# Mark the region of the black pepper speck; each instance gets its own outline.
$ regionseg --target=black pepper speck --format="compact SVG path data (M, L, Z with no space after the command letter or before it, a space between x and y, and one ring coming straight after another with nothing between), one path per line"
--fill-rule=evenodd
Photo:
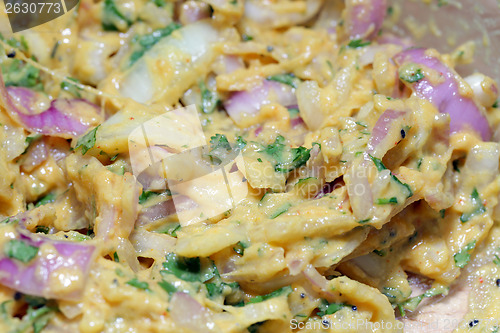
M352 310L355 311L357 311L357 306L352 306Z
M477 319L475 319L469 322L469 327L473 327L477 325L479 322L479 320Z
M497 279L496 282L497 287L500 287L500 279Z
M405 138L406 134L404 130L402 128L401 131L401 135L403 139Z
M304 294L306 293L301 293L300 296L300 298L304 299L306 295Z

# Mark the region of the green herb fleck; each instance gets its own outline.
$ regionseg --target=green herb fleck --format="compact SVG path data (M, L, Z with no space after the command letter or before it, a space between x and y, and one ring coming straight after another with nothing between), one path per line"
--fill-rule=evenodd
M292 204L290 203L286 203L279 208L273 213L269 216L270 219L274 219L288 211L291 206L292 208Z
M471 202L473 207L474 207L472 211L468 213L463 213L460 218L460 221L463 223L467 222L474 217L482 214L487 211L482 201L476 188L474 188L471 194Z
M143 290L149 290L149 284L146 282L139 281L137 278L133 278L133 279L126 282L126 284L127 284L136 288Z
M476 242L476 240L474 240L469 243L461 250L457 253L454 256L455 265L460 268L461 268L465 267L470 260L470 252L474 249Z
M0 69L1 69L5 86L15 86L31 88L39 91L43 90L43 87L40 76L40 70L37 68L18 59L12 59L12 60L4 62L0 64Z
M394 205L398 204L398 200L397 197L392 197L390 198L378 198L377 200L377 204L380 205L384 205L389 204Z
M233 248L234 251L238 254L242 256L243 256L244 252L244 250L249 246L246 243L239 241Z
M104 5L102 13L102 22L101 20L103 30L108 31L125 31L133 22L120 11L114 0L104 0Z
M177 23L172 23L167 26L163 28L156 30L149 34L138 37L135 41L134 47L135 51L131 55L129 59L129 66L133 65L137 60L141 58L144 54L163 38L169 36L173 32L181 27L181 25Z
M208 89L203 81L200 81L199 86L201 94L202 101L201 106L201 110L205 113L212 113L217 107L219 105L221 101L217 93L213 92Z
M158 285L170 295L178 291L176 287L170 283L166 281L163 280L159 282Z
M331 315L342 309L342 308L346 306L345 304L341 303L330 303L326 300L322 298L322 301L318 308L319 311L316 313L320 316Z
M367 46L371 44L371 42L369 41L364 41L361 39L355 39L350 41L347 46L350 48L358 48Z
M49 193L41 199L35 204L35 207L38 207L49 203L53 203L55 201L56 197L57 196L53 193Z
M293 74L291 73L287 73L289 74L281 74L270 76L268 76L266 80L273 81L288 85L294 88L297 88L297 84L300 80Z
M35 231L37 233L39 233L48 234L50 230L50 228L46 226L36 226Z
M68 92L74 96L80 98L81 96L80 92L82 89L77 85L76 84L65 81L63 81L60 86L61 88L62 89ZM79 81L78 80L74 78L68 77L68 81L73 81L71 82L79 83Z
M39 248L28 244L26 242L21 240L13 239L6 243L5 248L5 252L8 257L18 260L24 263L27 263L37 256Z
M78 140L75 149L81 148L82 155L86 155L87 151L94 147L94 145L96 141L96 135L97 131L100 126L101 125L98 125Z
M310 149L306 149L305 147L291 148L285 145L285 138L280 135L275 139L275 143L267 145L261 152L272 158L274 163L275 171L285 173L289 172L304 165L309 160L310 156Z
M164 270L161 271L162 274L172 274L182 280L190 282L206 282L218 274L217 269L211 260L205 260L203 266L201 263L200 258L187 258L179 256L174 253L170 253L166 255L166 260L163 264Z
M260 302L276 297L283 296L283 295L287 296L292 292L292 288L290 286L286 286L269 293L270 294L256 296L249 299L248 303L256 303Z
M399 71L399 75L400 79L405 81L409 83L413 83L417 82L421 80L425 77L421 69L417 64L413 63L409 63L400 67Z

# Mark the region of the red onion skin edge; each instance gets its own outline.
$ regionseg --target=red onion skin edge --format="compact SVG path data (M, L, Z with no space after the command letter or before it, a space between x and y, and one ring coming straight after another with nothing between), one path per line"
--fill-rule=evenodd
M365 0L358 4L359 1L347 0L346 2L347 20L348 18L347 27L347 32L350 40L363 39L371 40L376 37L383 24L387 10L387 4L386 0Z
M67 137L70 136L79 136L83 134L88 130L90 126L80 123L77 119L73 119L69 113L61 112L59 108L62 107L69 109L71 104L82 103L94 108L97 114L99 108L94 104L82 99L58 99L52 100L49 108L41 113L37 114L31 114L30 105L34 100L34 92L26 88L20 87L5 87L2 75L0 75L0 101L10 113L15 113L14 120L18 120L22 126L31 131L40 133L46 135ZM21 112L12 100L11 93L21 95L20 104L25 108L25 112Z
M486 117L482 114L480 109L472 99L460 95L458 83L456 79L456 73L444 64L437 58L426 54L426 49L422 48L412 48L401 52L394 57L394 61L399 67L407 63L415 63L436 71L440 73L445 81L434 86L426 77L414 83L405 83L421 98L429 101L442 113L448 113L450 116L450 131L453 133L469 127L479 133L484 141L489 141L491 137L491 130Z
M72 300L78 299L84 289L82 288L62 297L55 293L51 293L49 282L50 274L61 268L72 267L77 265L81 273L81 278L85 279L88 273L95 250L95 246L87 244L53 240L40 235L28 235L28 232L22 230L21 227L17 227L20 235L18 239L23 241L30 245L39 247L43 244L48 242L51 243L59 255L55 257L51 256L41 256L40 253L33 260L26 264L7 257L0 258L0 281L3 285L26 294L49 298Z

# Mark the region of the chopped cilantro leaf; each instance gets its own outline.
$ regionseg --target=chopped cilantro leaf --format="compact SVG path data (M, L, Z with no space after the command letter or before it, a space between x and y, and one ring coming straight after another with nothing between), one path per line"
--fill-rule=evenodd
M322 301L318 308L319 311L316 313L320 316L331 315L345 307L345 304L341 303L330 303L326 300L322 298Z
M153 3L158 7L164 7L166 5L166 1L164 0L152 0Z
M169 235L173 237L177 237L177 230L178 232L181 228L180 224L176 222L169 224L166 229L161 232Z
M80 98L81 96L80 92L82 89L76 85L72 83L66 81L62 81L60 86L62 90L64 90L68 92L76 97ZM69 77L68 80L68 81L72 81L76 83L80 83L79 82L77 79Z
M375 157L371 155L369 155L378 170L378 171L382 171L387 169L387 168L382 162L380 159Z
M269 216L270 219L274 219L288 211L291 206L292 208L292 204L288 203L285 203L280 207L273 213Z
M476 240L474 240L469 243L461 250L457 253L454 256L455 265L460 268L461 268L465 267L470 260L470 253L474 248L476 244Z
M482 201L476 188L474 188L471 194L471 202L473 206L474 207L472 211L468 213L463 213L460 218L460 221L463 223L467 222L474 217L482 214L487 211Z
M161 194L158 194L160 193L149 191L143 191L139 197L139 204L141 204L141 205L148 201L151 198L153 198Z
M351 48L358 48L367 46L371 44L371 42L369 41L364 41L361 39L355 39L350 41L347 46Z
M412 83L417 82L421 80L425 77L423 73L422 72L421 68L419 68L417 64L413 63L409 63L400 67L399 71L399 75L400 79L405 81L409 83Z
M46 226L36 226L35 231L37 233L39 233L48 234L50 230L50 228Z
M245 243L240 241L233 247L233 249L237 254L242 255L244 254L244 250L249 246Z
M210 141L211 149L208 155L212 158L212 161L220 165L227 155L232 149L232 148L225 135L217 134L211 137Z
M288 111L290 115L290 118L294 118L298 116L299 116L299 109L295 108L289 108Z
M212 298L220 295L223 294L225 288L227 287L231 288L232 291L239 289L239 285L237 282L229 283L222 282L218 283L205 283L205 284L207 291L209 297Z
M294 74L290 73L286 74L279 74L267 77L267 80L272 81L273 81L288 85L294 88L297 88L297 82L300 81Z
M127 284L136 288L144 290L149 290L149 284L146 282L139 281L137 278L133 278L133 279L126 282L126 284Z
M34 142L35 142L42 137L42 134L34 134L36 135L28 136L26 137L25 141L27 145L27 146L23 153L22 152L23 156L28 150Z
M199 86L201 94L202 101L201 106L201 110L205 113L212 113L217 107L220 103L221 101L219 97L216 92L213 92L208 89L203 81L199 82Z
M39 248L28 244L24 241L15 239L13 239L6 243L5 248L5 252L8 257L18 260L24 263L27 263L36 257Z
M38 207L49 203L53 203L55 201L56 197L57 196L53 193L49 193L38 201L35 205L35 207Z
M300 167L305 164L309 160L310 156L310 149L306 149L305 147L291 148L285 145L285 138L280 135L276 138L274 143L267 145L261 152L272 158L274 161L275 171L280 172L286 173Z
M96 135L97 131L100 126L101 125L98 125L78 140L75 149L81 148L82 155L86 155L87 151L94 147L94 145L96 141Z
M170 283L166 281L163 280L159 282L158 285L170 295L171 295L176 292L177 292L177 288L173 285Z
M493 255L495 256L495 259L493 259L493 263L497 265L498 266L500 266L500 258L497 254Z
M104 0L104 3L102 13L102 22L101 20L103 30L108 31L125 31L133 22L120 11L117 5L114 0Z
M135 40L136 44L134 49L136 49L131 55L129 59L129 66L133 65L137 60L141 58L144 54L163 38L168 36L174 31L180 28L182 26L177 23L172 23L167 26L163 28L156 30L149 34L144 35L139 37Z
M9 61L6 61L0 65L5 85L6 86L15 86L31 88L39 91L43 90L42 83L40 77L40 70L37 68L18 59L13 59Z
M249 299L248 303L256 303L264 301L272 298L277 297L284 295L287 296L292 292L292 288L290 286L286 286L269 293L270 294L256 296Z
M389 198L378 198L377 200L377 204L380 205L390 204L393 205L398 204L398 201L396 197L393 197Z
M164 270L161 271L162 274L171 274L182 280L190 282L204 282L209 280L218 274L217 269L211 260L206 260L204 265L202 265L199 258L186 258L179 256L174 253L170 253L166 255L166 260L163 264Z

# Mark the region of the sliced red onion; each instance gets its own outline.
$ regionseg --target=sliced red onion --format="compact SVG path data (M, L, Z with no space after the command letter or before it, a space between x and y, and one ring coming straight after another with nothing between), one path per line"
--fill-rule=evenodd
M344 180L347 186L347 190L349 197L349 199L354 215L358 221L368 219L373 207L373 196L371 187L368 178L368 171L369 169L367 160L365 159L360 162L355 161L344 176Z
M243 68L245 67L243 62L242 59L235 55L222 55L221 58L224 68L224 69L223 73L222 71L216 74L225 74L233 72L238 69Z
M26 155L26 158L22 162L22 166L25 171L31 172L35 168L44 162L48 157L48 150L44 141L45 140L39 140L32 144Z
M299 274L303 271L304 261L299 259L294 259L287 263L287 266L289 270L290 275L295 276Z
M10 288L26 294L56 299L74 300L79 298L84 288L95 250L95 246L87 244L53 240L45 236L31 234L21 230L18 239L28 244L39 248L37 256L26 264L8 257L3 253L0 254L0 283Z
M488 142L473 147L468 153L464 167L467 176L473 177L476 175L481 175L481 177L477 177L475 181L475 186L480 190L493 182L498 173L500 154L499 144L495 142Z
M300 115L310 130L318 130L325 119L325 115L321 111L321 93L319 85L316 81L304 81L299 84L296 90L298 105L300 111Z
M494 80L491 79L482 74L478 73L475 73L463 79L470 85L473 91L477 101L483 106L488 108L492 106L498 98L498 89L497 85Z
M303 119L299 116L291 119L290 124L292 128L295 128L301 125L305 125L305 121L304 123Z
M336 189L345 185L341 177L331 182L325 183L321 191L320 191L315 195L314 199L319 199L328 194L332 192Z
M161 234L144 230L143 228L140 228L134 231L133 231L129 238L132 244L136 251L138 256L150 258L164 258L167 253L174 251L176 240L175 238L165 234Z
M18 127L7 125L3 125L3 130L6 136L2 146L5 150L7 160L11 161L15 159L21 155L26 149L26 135L24 129Z
M458 76L453 69L449 68L437 58L426 53L426 49L420 48L415 48L406 50L398 54L394 58L395 63L400 67L406 64L412 63L423 66L438 73L440 77L440 83L434 83L425 77L417 82L411 83L406 82L419 97L427 100L434 104L440 113L448 113L450 116L450 128L451 132L456 132L465 129L469 127L478 132L485 141L489 140L491 136L491 130L487 120L473 100L463 96L460 94Z
M243 119L244 115L253 115L257 114L262 106L272 102L276 102L286 107L298 104L293 89L289 86L273 81L263 80L263 84L248 91L239 91L232 94L224 104L224 106L229 115L236 123L240 123Z
M316 270L317 269L310 264L304 269L303 274L307 278L313 286L319 289L324 292L328 295L334 297L334 295L329 291L328 286L328 280Z
M198 332L202 333L207 332L214 332L215 324L208 309L204 307L188 294L180 292L176 292L171 296L169 307L169 315L177 326L194 332Z
M378 158L382 158L388 150L395 146L401 139L401 130L400 126L394 126L395 122L399 124L396 120L401 119L406 115L406 112L388 109L382 114L377 121L372 131L372 134L368 146L367 152L373 156ZM395 134L397 137L393 138Z
M277 28L296 25L306 22L315 16L321 8L324 0L311 0L303 1L306 6L306 10L301 12L297 11L289 11L285 12L276 10L273 2L266 2L254 0L245 1L245 8L244 13L245 17L257 23L259 26L271 28Z
M387 8L386 0L346 0L346 6L344 15L345 19L345 26L348 35L351 40L358 39L373 39L381 28L386 14Z
M3 87L3 82L1 82L1 95L3 102L11 116L22 124L28 130L52 136L59 136L65 138L70 138L84 134L90 128L96 125L100 121L99 111L99 107L83 99L58 99L50 101L50 106L41 112L37 112L37 104L40 99L43 100L47 98L29 89L20 87Z
M211 13L211 9L209 5L205 2L191 1L185 1L180 7L179 19L182 24L185 25L199 21L206 18L209 18Z
M137 225L141 226L146 225L150 223L167 217L177 212L188 211L197 208L198 204L190 198L184 195L177 195L175 199L175 204L173 199L165 200L159 203L149 207L143 208L138 218Z

